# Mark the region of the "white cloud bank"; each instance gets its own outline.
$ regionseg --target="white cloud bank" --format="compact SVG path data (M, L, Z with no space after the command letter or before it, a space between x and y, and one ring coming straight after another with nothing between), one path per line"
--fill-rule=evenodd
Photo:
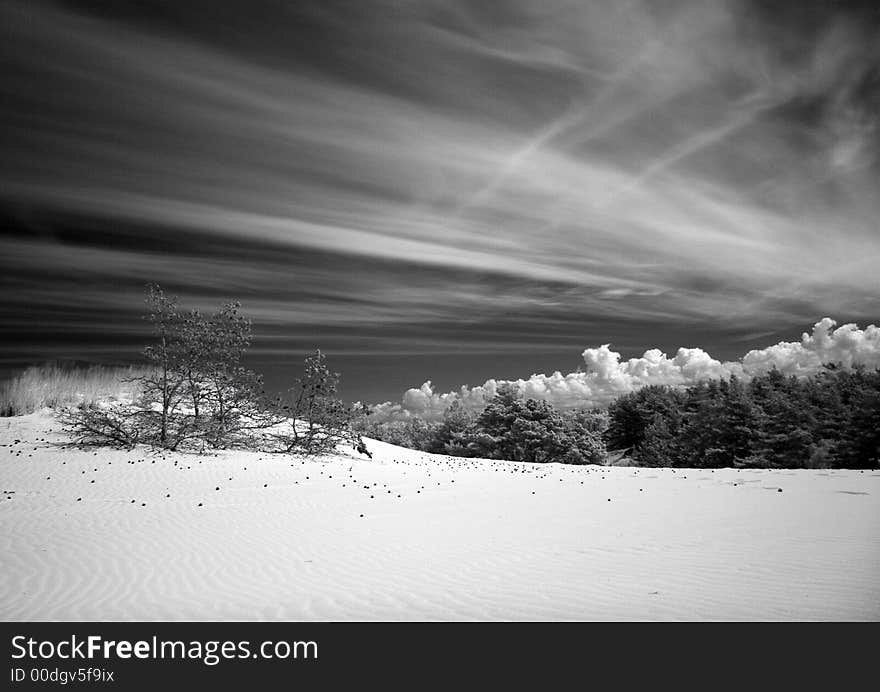
M563 375L559 370L550 375L534 374L527 379L507 380L489 379L482 385L472 387L462 386L458 391L439 393L434 391L431 381L405 392L400 403L385 402L372 408L376 420L389 420L419 416L429 419L438 419L453 401L460 400L467 408L477 410L504 384L513 384L524 397L543 399L560 408L605 406L620 395L654 384L685 386L710 378L725 378L733 374L745 380L775 368L788 375L804 376L816 372L824 363L839 363L848 369L857 364L872 368L880 367L880 328L872 324L863 329L851 323L836 327L837 323L826 317L815 324L811 333L803 333L800 342L782 342L764 349L750 350L741 360L724 362L715 359L702 349L681 347L672 359L658 349L647 350L641 357L621 361L621 356L607 344L582 351L586 370Z

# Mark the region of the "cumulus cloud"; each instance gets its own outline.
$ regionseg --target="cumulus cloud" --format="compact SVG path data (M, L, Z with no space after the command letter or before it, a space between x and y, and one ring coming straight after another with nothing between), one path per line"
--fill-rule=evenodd
M859 365L880 369L880 328L872 324L863 329L852 323L841 325L826 317L815 324L810 333L804 332L799 342L783 342L761 349L751 350L739 361L719 361L700 348L679 348L672 359L658 349L647 350L641 357L625 360L607 344L582 351L585 369L564 375L558 371L551 374L533 374L528 379L506 380L489 379L482 385L472 387L462 386L458 391L436 393L431 381L405 392L399 404L388 402L372 407L375 420L404 419L415 416L431 420L439 418L452 402L458 400L469 410L480 410L502 385L513 385L522 397L546 400L560 408L593 407L605 406L619 396L648 385L688 386L703 380L727 378L733 375L746 380L776 368L785 375L805 376L817 372L825 363L835 363L847 368Z
M871 324L863 330L853 323L845 324L835 329L836 321L826 317L815 324L811 333L804 333L800 342L783 342L764 349L749 351L741 361L747 375L757 375L775 367L785 374L806 375L813 373L825 363L838 363L847 368L859 365L874 368L880 367L880 328Z

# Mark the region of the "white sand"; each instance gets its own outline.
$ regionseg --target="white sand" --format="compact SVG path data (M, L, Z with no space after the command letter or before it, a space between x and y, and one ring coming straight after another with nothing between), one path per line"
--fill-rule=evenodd
M246 453L221 453L218 457L114 451L86 452L60 449L37 440L58 441L57 424L46 413L1 420L0 451L2 566L0 573L0 620L705 620L880 620L880 472L688 470L580 467L465 460L423 454L369 441L374 460L340 456L320 462Z

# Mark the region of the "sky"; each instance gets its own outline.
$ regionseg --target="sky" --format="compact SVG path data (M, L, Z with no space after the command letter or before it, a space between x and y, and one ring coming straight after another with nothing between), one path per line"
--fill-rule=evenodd
M873 2L583 1L216 2L0 2L0 224L0 374L40 361L136 362L149 330L141 318L144 284L157 281L186 306L208 309L235 298L255 323L250 361L278 389L292 382L305 355L319 346L342 377L341 395L353 400L398 402L403 392L430 380L432 392L585 367L585 351L608 345L625 361L655 349L674 358L680 347L702 350L723 362L780 341L796 343L823 318L866 326L880 321L880 6Z

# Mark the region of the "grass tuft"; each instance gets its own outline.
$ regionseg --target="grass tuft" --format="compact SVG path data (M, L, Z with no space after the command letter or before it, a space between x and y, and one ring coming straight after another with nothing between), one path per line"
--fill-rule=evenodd
M146 368L130 366L126 367L99 365L85 367L50 363L41 365L31 366L4 382L0 383L0 416L24 415L46 408L62 408L69 405L92 404L108 400L130 400L136 396L137 383L126 381L146 373Z

